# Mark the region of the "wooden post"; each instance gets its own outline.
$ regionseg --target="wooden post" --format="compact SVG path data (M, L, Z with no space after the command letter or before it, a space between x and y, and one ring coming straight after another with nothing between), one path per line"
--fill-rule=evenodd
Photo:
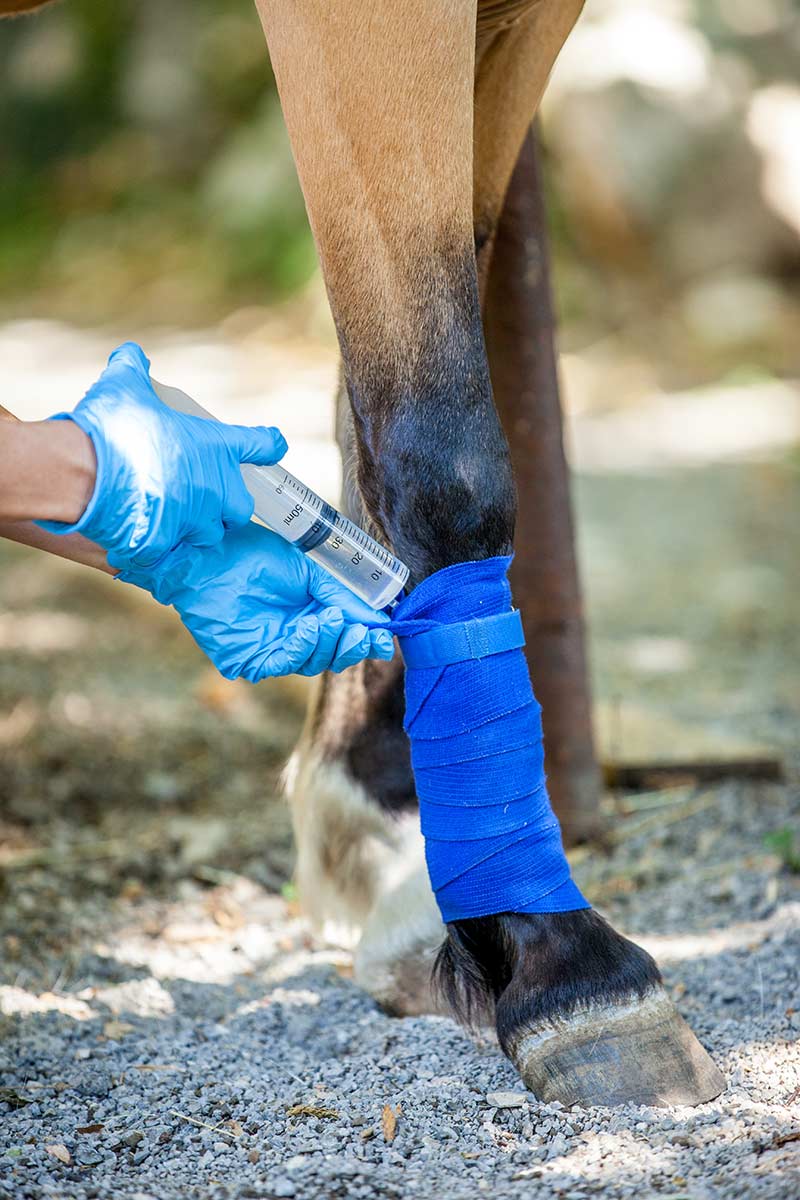
M568 468L564 456L545 213L534 128L527 135L508 192L493 251L486 295L485 328L495 399L510 444L519 502L515 544L516 555L511 575L515 598L522 612L534 690L543 708L547 772L551 797L568 845L592 835L599 828L600 777L594 754L582 606L577 567Z

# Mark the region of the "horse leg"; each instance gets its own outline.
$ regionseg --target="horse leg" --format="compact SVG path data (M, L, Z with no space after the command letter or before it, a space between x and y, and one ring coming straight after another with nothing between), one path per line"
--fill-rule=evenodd
M479 346L481 424L494 424L475 287L471 200L471 134L475 12L459 0L356 6L315 2L298 7L279 0L260 0L261 13L342 348L348 395L347 423L356 422L344 454L351 513L363 520L362 505L374 530L393 544L419 578L436 567L426 561L408 482L382 479L379 465L387 459L370 432L401 408L428 406L431 444L436 442L437 407L444 416L457 400ZM313 914L352 935L368 921L380 896L405 885L423 861L408 747L401 725L403 705L401 667L369 663L324 682L288 779L298 846L298 884ZM441 926L427 883L412 889L432 956L441 937ZM372 989L393 1007L429 1007L430 997L410 987L402 1001L376 985ZM450 394L439 398L439 384L453 367ZM445 539L441 530L427 538L432 551ZM431 488L442 487L435 463L430 468ZM466 543L454 553L468 558L472 547ZM391 938L382 934L371 942L384 947Z
M512 442L522 512L518 526L524 538L516 575L534 634L528 657L537 684L536 661L558 657L562 675L549 670L546 690L564 710L571 700L578 734L554 766L569 768L578 803L572 807L573 830L585 834L591 826L592 754L566 471L563 456L557 393L553 392L552 334L547 277L542 271L543 220L532 143L528 132L553 61L583 3L537 2L509 28L479 30L475 101L474 205L478 269L484 306L484 325L499 409ZM569 1103L697 1103L714 1097L724 1086L724 1079L667 998L654 960L590 910L559 914L508 913L450 923L437 966L439 978L454 1007L466 1014L482 1008L493 1011L501 1044L537 1096ZM523 444L515 447L513 433L521 415L534 426L522 431ZM563 679L578 685L571 698ZM521 388L533 389L521 402Z
M598 832L599 772L594 758L588 680L567 471L563 450L543 200L534 142L529 130L556 55L582 7L583 0L555 3L529 0L521 18L519 4L514 4L515 23L503 28L503 6L479 4L475 112L474 220L485 329L495 402L510 443L518 500L515 561L511 573L515 597L523 615L527 655L543 710L551 799L568 845Z
M496 405L510 443L519 507L511 581L524 623L527 657L543 712L551 800L568 846L598 833L600 776L594 753L582 603L576 559L569 475L564 453L542 181L538 162L535 131L530 129L524 141L494 239L484 309L484 326Z
M484 215L496 223L511 170L549 68L578 6L539 3L530 12L531 58L520 67L515 53L523 20L487 47L473 104L476 7L456 0L376 0L353 21L349 9L328 0L310 0L300 8L283 0L258 0L339 336L353 424L357 489L373 526L411 567L413 584L447 565L509 553L516 507L508 450L494 407L482 330L473 220L472 133L481 146L482 114L492 115L487 96L503 97L502 79L514 84L515 133L505 135L506 154L495 157L490 179L500 201ZM455 1007L493 1007L501 1044L539 1095L564 1102L695 1102L719 1091L719 1075L670 1007L653 961L589 910L531 915L503 912L449 923L438 975ZM368 708L382 697L389 726L397 720L393 679L376 675L371 691L364 670L353 684L348 727L337 753L352 745L354 725L369 737ZM389 826L379 764L365 769L374 786L361 789L362 816L381 815L373 840L380 842ZM400 813L411 804L410 777L404 763L394 789ZM315 740L323 746L322 709L316 712ZM351 759L345 785L357 783ZM491 244L491 224L482 249Z
M304 909L325 938L355 948L355 979L388 1010L405 1016L443 1008L431 986L432 972L444 930L427 876L408 739L402 727L404 708L404 670L400 656L390 662L366 661L341 674L322 677L312 697L303 732L286 771L286 786L297 847L296 881ZM342 510L363 528L372 526L355 482L355 433L348 396L342 380L337 399L337 435L343 462Z

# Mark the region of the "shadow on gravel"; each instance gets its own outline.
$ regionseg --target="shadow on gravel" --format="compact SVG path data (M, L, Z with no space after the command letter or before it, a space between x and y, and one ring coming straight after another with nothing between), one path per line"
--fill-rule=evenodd
M584 1187L611 1197L642 1189L676 1196L700 1177L709 1194L737 1182L740 1195L791 1198L790 1162L797 1125L788 1109L777 1115L790 1094L766 1095L758 1082L763 1057L795 1077L797 1064L776 1013L766 1013L759 1042L738 1034L736 1020L707 1013L710 1042L722 1066L737 1077L729 1094L698 1110L563 1110L520 1093L518 1107L500 1109L490 1103L493 1091L521 1091L518 1080L495 1046L475 1043L446 1018L392 1019L330 965L311 964L272 982L267 971L242 975L223 985L176 978L157 980L126 965L100 960L103 986L71 992L71 999L88 1007L80 1020L58 1012L36 1013L3 1021L0 1155L8 1168L0 1193L22 1198L48 1195L177 1197L388 1196L471 1196L489 1186L495 1194L585 1195ZM722 955L692 964L706 977L727 969ZM393 1131L385 1115L387 1105L397 1114ZM70 1162L54 1157L54 1146L64 1149Z

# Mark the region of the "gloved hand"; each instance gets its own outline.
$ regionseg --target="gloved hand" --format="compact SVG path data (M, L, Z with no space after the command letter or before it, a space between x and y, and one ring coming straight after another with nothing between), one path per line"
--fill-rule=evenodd
M310 676L328 670L339 672L367 657L389 660L395 650L386 615L370 608L314 562L275 533L251 523L243 529L230 532L215 546L203 549L183 545L170 552L151 569L130 568L117 577L149 591L162 604L173 605L198 645L226 678L243 677L253 683L266 677L295 673Z
M79 532L108 551L107 560L112 567L148 567L182 542L199 548L217 543L227 530L248 523L254 505L241 477L240 463L274 464L286 453L286 442L277 429L231 425L174 412L157 397L149 379L149 361L139 346L129 341L112 352L105 370L73 412L60 414L53 419L73 419L92 440L97 460L97 474L92 498L77 524L44 521L38 523L54 533Z

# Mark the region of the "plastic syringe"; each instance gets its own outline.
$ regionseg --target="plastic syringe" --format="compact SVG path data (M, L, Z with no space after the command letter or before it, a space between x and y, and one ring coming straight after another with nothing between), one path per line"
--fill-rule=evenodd
M355 524L279 464L272 466L257 466L243 463L241 470L245 485L255 501L253 519L280 535L315 561L374 609L384 608L396 599L408 579L410 569ZM152 380L154 389L162 401L177 411L209 419L212 415L184 392Z

